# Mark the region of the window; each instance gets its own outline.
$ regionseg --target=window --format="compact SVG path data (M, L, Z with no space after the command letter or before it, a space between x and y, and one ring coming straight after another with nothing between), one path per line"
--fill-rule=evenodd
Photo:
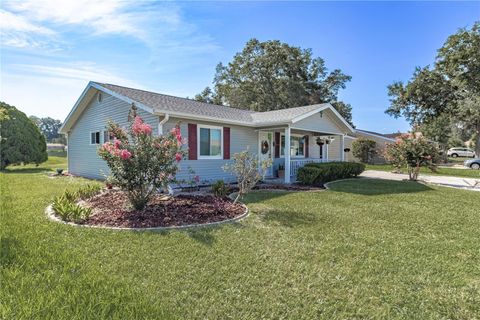
M113 135L111 134L106 130L104 131L103 132L103 142L105 143L113 139Z
M199 148L199 159L223 159L222 150L223 132L222 127L204 126L199 125L198 128L199 134L198 132L199 140L198 138Z
M102 102L103 98L102 94L100 91L98 94L98 102Z
M100 144L100 132L98 131L94 132L91 132L90 143L91 145Z
M293 157L305 157L305 140L303 136L299 135L291 135L290 140L290 156ZM280 149L281 153L281 157L285 157L285 137L282 133L281 138L281 147Z

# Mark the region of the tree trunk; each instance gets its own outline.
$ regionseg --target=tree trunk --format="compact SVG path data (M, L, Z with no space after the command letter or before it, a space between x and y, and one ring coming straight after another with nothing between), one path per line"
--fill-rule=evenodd
M477 158L480 158L480 123L479 121L476 125L476 134L475 149L475 153Z

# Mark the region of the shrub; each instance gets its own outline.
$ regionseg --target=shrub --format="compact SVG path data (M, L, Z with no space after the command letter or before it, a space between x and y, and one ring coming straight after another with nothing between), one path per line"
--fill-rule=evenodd
M36 125L22 112L4 102L0 102L0 171L11 165L34 163L37 165L47 160L46 142L44 137Z
M77 192L77 199L81 199L83 200L91 197L97 194L101 191L101 187L98 185L88 185L81 187Z
M297 180L301 182L302 184L311 185L315 185L317 180L320 173L320 171L318 168L305 166L301 168L300 168L297 173Z
M52 206L53 210L65 221L69 221L78 222L88 219L92 212L91 208L82 207L76 203L79 199L86 199L91 197L100 192L101 188L97 185L86 185L75 191L66 190L62 195L54 198Z
M251 154L248 150L233 154L233 163L228 164L223 167L224 171L230 172L236 176L239 190L238 194L233 203L235 203L246 194L265 176L266 170L272 163L271 159L260 162L256 154Z
M58 197L55 197L52 206L53 210L65 221L69 221L78 222L88 219L92 212L91 208L82 207L74 202L77 200L72 200L72 196L74 193L65 192L64 194Z
M217 180L212 186L212 191L216 197L218 197L222 198L227 196L230 188L227 186L223 180Z
M437 148L420 134L404 134L396 139L396 143L388 144L385 150L385 158L392 163L396 167L400 167L406 164L409 175L409 180L417 181L421 166L430 168L432 171L436 171L436 167L435 163L438 161L439 155Z
M299 169L297 175L297 179L300 183L308 185L316 185L340 179L343 179L355 177L362 173L365 169L365 165L361 163L347 162L332 162L328 163L310 163Z
M116 186L127 192L128 199L135 209L140 210L144 208L153 194L160 188L166 189L169 183L175 182L175 176L179 169L178 162L183 159L184 153L181 149L183 142L178 124L173 130L164 135L156 137L152 136L152 127L143 122L142 118L136 115L136 107L132 106L130 119L131 123L128 131L120 128L118 124L112 123L108 124L108 130L114 140L105 143L99 150L99 155L107 162Z
M56 171L58 175L62 175L64 170L65 169L59 168L57 168Z
M352 144L352 153L355 157L359 158L362 163L371 163L375 154L376 154L376 143L375 141L363 138L359 138L355 140L354 140Z

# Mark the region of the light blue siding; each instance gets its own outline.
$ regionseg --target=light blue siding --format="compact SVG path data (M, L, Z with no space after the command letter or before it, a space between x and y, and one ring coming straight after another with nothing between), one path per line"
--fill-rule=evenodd
M200 159L198 160L185 160L181 162L180 171L177 177L180 180L191 180L193 175L198 175L203 183L208 184L220 179L229 182L234 180L233 176L225 172L222 168L229 160L219 159ZM233 154L249 149L252 153L257 154L258 150L258 133L254 128L229 125L223 125L230 128L230 154L232 159ZM222 126L222 124L201 121L197 121L186 119L171 118L163 127L164 132L168 132L179 122L182 135L188 142L188 123L216 126ZM196 173L189 174L189 167Z
M92 99L69 133L68 136L68 154L69 172L75 175L91 178L101 179L104 178L103 174L108 174L109 170L104 161L97 155L97 150L100 145L90 145L90 133L96 131L104 131L109 120L116 122L125 127L128 127L128 115L130 108L129 104L115 97L102 93L102 101L98 103L98 92ZM159 117L138 109L138 114L156 131ZM101 137L101 143L103 143L103 134Z
M341 134L349 130L342 124L338 121L334 120L335 118L332 112L328 110L326 110L321 113L317 113L309 117L299 121L291 126L305 130L310 130L316 132L323 132L331 134Z
M129 104L115 97L102 93L103 97L102 102L98 102L98 97L95 95L68 135L69 155L69 170L72 174L90 178L101 179L110 172L105 162L97 155L97 150L100 145L90 145L90 132L103 131L109 120L119 123L121 126L128 127L127 119L130 108ZM233 176L225 173L221 167L228 161L222 159L202 160L185 160L180 162L180 171L177 177L181 180L190 180L193 175L199 175L202 181L208 183L220 179L233 182ZM229 125L231 138L230 147L231 157L235 153L248 149L256 155L258 146L258 133L253 128ZM162 126L165 133L172 129L179 122L183 138L189 139L187 125L191 123L220 126L218 123L202 122L183 119L172 118ZM138 114L152 127L154 134L157 134L159 117L139 109ZM189 168L196 173L191 175Z

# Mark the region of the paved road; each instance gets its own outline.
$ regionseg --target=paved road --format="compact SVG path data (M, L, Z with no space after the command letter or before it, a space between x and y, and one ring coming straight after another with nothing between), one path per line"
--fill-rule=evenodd
M451 187L476 191L480 191L480 179L468 178L455 177L447 176L440 176L420 175L418 179L428 183L435 184L443 186ZM399 174L383 171L371 170L367 170L361 174L362 177L375 178L381 179L396 180L400 181L403 180L408 179L408 174Z

